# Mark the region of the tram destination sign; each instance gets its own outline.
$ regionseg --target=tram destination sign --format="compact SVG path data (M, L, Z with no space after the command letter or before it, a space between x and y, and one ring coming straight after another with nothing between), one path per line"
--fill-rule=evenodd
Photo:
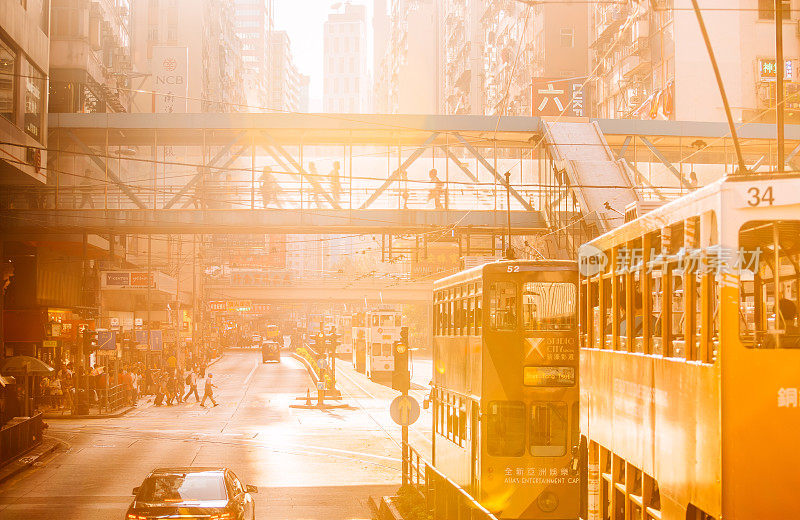
M523 382L525 386L540 387L555 387L574 386L576 381L575 374L575 368L567 366L527 366L523 368Z

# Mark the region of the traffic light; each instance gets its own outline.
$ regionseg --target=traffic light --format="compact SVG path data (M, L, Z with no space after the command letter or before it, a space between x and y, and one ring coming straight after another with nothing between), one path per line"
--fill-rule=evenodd
M409 350L408 333L408 327L401 327L400 336L400 340L394 343L393 348L394 369L392 379L392 387L402 392L407 392L410 388Z
M93 330L86 328L83 332L83 349L85 354L88 355L92 353L97 350L97 332Z

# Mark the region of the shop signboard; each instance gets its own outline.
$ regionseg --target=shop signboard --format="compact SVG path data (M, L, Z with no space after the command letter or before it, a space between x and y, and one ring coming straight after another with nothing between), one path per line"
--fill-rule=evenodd
M97 344L98 350L116 350L116 336L117 332L112 330L104 329L97 329Z
M149 345L151 351L163 351L163 345L162 330L152 330L151 332Z

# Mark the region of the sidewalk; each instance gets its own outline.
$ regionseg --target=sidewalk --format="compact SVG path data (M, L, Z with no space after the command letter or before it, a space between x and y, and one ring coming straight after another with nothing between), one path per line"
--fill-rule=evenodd
M43 413L43 418L47 420L74 419L98 419L117 418L125 415L134 410L139 409L146 408L153 405L153 395L141 396L136 406L125 406L113 412L103 413L91 413L91 408L89 414L75 415L70 414L68 410L49 411ZM208 363L207 368L218 362L223 356L221 355Z
M0 483L4 482L12 477L44 460L49 455L61 447L68 447L65 442L49 436L44 436L41 444L35 447L17 459L0 467Z

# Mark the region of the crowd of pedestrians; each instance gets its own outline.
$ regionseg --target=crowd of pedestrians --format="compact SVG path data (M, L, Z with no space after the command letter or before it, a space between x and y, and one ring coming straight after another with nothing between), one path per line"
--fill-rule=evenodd
M205 362L196 362L185 369L169 364L164 368L147 368L142 362L122 366L118 372L110 373L105 365L96 365L88 370L68 364L62 365L55 371L38 379L35 389L35 407L44 411L85 415L96 412L101 413L126 406L136 406L143 399L151 399L155 406L169 406L186 402L192 396L203 407L208 399L213 407L218 404L213 396L213 375L206 372ZM202 398L197 388L203 388Z
M154 376L151 388L154 406L170 406L187 402L192 395L201 406L205 406L205 402L208 397L214 407L218 404L213 397L213 388L217 388L213 383L213 374L205 372L205 365L190 366L186 371L173 367ZM202 400L198 392L198 378L204 378L204 392Z

